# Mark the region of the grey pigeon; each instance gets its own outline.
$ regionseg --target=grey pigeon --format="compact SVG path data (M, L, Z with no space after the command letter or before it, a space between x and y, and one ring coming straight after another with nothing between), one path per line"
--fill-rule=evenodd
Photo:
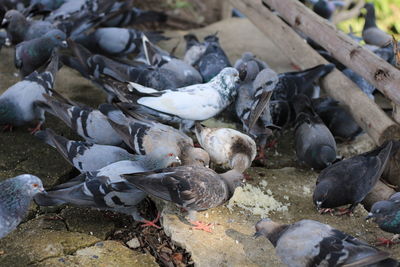
M318 209L325 208L334 208L348 204L351 204L347 212L352 212L355 208L373 188L382 174L389 159L392 143L389 142L373 150L338 162L328 167L321 172L317 180L313 196L313 201L316 205Z
M352 140L357 136L364 130L360 127L354 119L349 111L337 101L331 98L327 97L325 98L321 98L311 99L312 103L312 107L328 128L332 134L335 138L343 141Z
M195 131L197 139L200 145L207 151L210 156L211 161L226 168L227 167L236 170L242 174L246 169L250 167L252 162L256 156L257 152L256 144L252 138L236 130L228 128L211 128L203 127L200 123L196 123Z
M293 97L292 100L296 116L295 135L295 145L296 155L299 162L307 164L310 167L316 169L323 169L332 164L332 162L336 160L336 143L332 134L322 121L316 112L312 108L310 99L306 96L301 94Z
M139 94L146 95L137 99L137 103L157 111L177 116L183 119L200 121L208 119L216 115L232 103L236 94L237 84L239 80L239 74L237 70L233 68L225 68L209 82L204 84L197 84L171 90L158 91L154 89L145 87L135 83L129 83L130 90L135 94Z
M27 212L32 199L37 194L44 191L42 182L38 177L28 174L24 174L2 181L0 184L0 238L2 238L15 229L24 218Z
M22 42L16 46L15 55L15 66L19 69L22 76L24 77L36 70L47 62L51 56L53 51L57 47L67 47L66 38L66 34L59 30L52 30L47 33L41 37L31 40Z
M46 95L44 95L45 100L41 104L42 108L61 119L65 123L73 130L88 142L96 144L111 145L118 145L122 143L122 140L113 128L108 121L107 117L98 110L85 106L73 105L73 103L67 103L57 98Z
M28 124L32 122L38 121L37 127L32 130L32 133L38 130L45 120L44 111L38 104L39 101L45 100L43 94L52 94L52 89L55 79L56 72L58 71L58 55L54 53L52 60L45 71L40 74L36 71L31 74L9 88L0 96L0 125L5 125L10 127L15 126L20 126Z
M304 94L310 97L314 96L314 87L313 82L327 74L334 69L335 65L333 64L328 64L324 65L323 64L301 71L282 73L278 75L279 81L272 80L271 83L276 85L271 96L270 94L271 88L271 84L268 86L262 86L256 89L255 95L257 96L255 106L252 110L250 117L253 125L257 121L258 117L270 102L277 101L290 101L293 96L297 94ZM277 108L275 109L271 108L271 115L275 125L283 126L274 122L280 120L281 115L279 112L283 111L285 117L288 112L281 104L276 104ZM270 97L272 101L267 101ZM262 80L268 80L267 78ZM273 102L278 103L280 102Z
M369 98L374 99L373 92L374 92L376 88L361 76L352 70L347 68L342 71L345 76L346 76L356 84L364 93L368 95Z
M328 20L331 20L332 16L336 10L337 7L341 7L344 6L344 2L342 1L321 0L318 0L313 6L313 11L322 17Z
M392 40L391 36L382 30L377 27L376 22L374 3L366 3L364 7L367 11L365 19L365 23L362 32L362 37L366 44L374 45L380 47L386 46L386 45L390 44L391 40Z
M185 34L184 38L186 42L186 46L184 58L183 60L187 63L193 66L201 57L204 53L206 49L206 45L204 43L200 43L197 38L194 34Z
M49 128L44 131L39 131L34 135L58 150L59 153L73 166L81 172L96 171L112 163L124 160L133 160L137 161L145 157L144 156L131 154L124 149L116 146L104 145L95 144L81 141L75 141L69 140L64 137L56 134Z
M283 263L291 267L328 266L399 266L397 261L389 257L389 253L381 251L365 242L355 238L328 225L312 220L302 220L292 224L281 224L274 222L269 219L263 219L255 225L256 231L255 236L265 236L272 244L275 248L276 253Z
M142 35L142 53L145 57L145 62L146 64L171 71L178 80L178 84L182 87L200 83L203 81L202 77L198 71L193 67L189 64L182 60L172 56L167 52L161 49L152 43L150 41L145 35Z
M31 40L42 36L49 32L49 31L57 29L54 25L49 22L45 21L29 21L25 18L23 14L16 10L9 10L5 15L2 24L3 27L6 27L7 32L10 39L11 43L15 45L21 42Z
M7 33L3 31L0 31L0 49L5 45L7 44Z
M243 175L235 170L231 170L222 174L218 174L211 169L201 166L181 166L173 168L168 168L150 172L127 174L122 176L128 181L142 190L151 195L164 200L172 202L189 211L189 221L194 222L196 218L197 211L202 211L222 205L232 197L236 187L240 186Z
M127 145L134 150L137 154L144 155L156 153L157 154L163 154L172 153L180 157L185 165L199 164L203 166L208 166L210 158L207 152L200 148L195 148L193 145L193 140L182 132L172 127L150 120L146 119L139 115L132 112L129 114L132 116L127 116L120 110L109 104L102 104L99 108L101 112L107 116L111 125L122 138Z
M51 190L45 195L39 195L35 198L35 202L39 205L44 206L55 206L65 204L69 204L82 207L89 207L114 211L130 215L137 221L145 221L142 216L138 213L136 205L146 197L146 193L137 188L122 178L122 174L128 174L132 173L158 169L167 167L175 163L180 163L179 158L172 154L164 155L158 154L156 155L148 155L138 161L125 160L116 162L93 172L86 172L80 175L68 182L57 186Z
M395 239L399 237L400 231L400 191L391 196L388 200L384 200L374 203L366 219L373 219L375 223L377 223L380 228L385 231L390 233L394 233L395 235L393 238L385 242L385 240L382 240L382 243L390 244Z
M202 77L204 82L210 81L224 69L224 68L231 67L231 63L230 63L228 58L222 48L219 42L219 38L215 34L204 37L204 41L206 49L199 59L194 65L199 71Z

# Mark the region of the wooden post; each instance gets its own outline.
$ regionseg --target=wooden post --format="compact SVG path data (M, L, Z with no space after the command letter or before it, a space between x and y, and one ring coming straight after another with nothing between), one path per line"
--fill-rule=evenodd
M334 70L322 80L322 87L330 96L346 105L359 125L366 131L376 144L381 144L388 139L400 139L400 126L395 123L370 99L351 81L338 70ZM288 56L294 65L298 66L302 69L308 68L320 64L329 63L316 52L289 26L267 8L258 0L231 0L232 5L244 14L265 34ZM321 30L321 35L326 37L325 33ZM303 8L307 8L300 3ZM357 60L358 56L357 57L353 60Z
M329 22L316 14L297 0L263 0L264 3L278 12L293 28L301 31L323 47L328 51L339 61L363 77L397 105L400 105L400 71L370 51L365 49Z

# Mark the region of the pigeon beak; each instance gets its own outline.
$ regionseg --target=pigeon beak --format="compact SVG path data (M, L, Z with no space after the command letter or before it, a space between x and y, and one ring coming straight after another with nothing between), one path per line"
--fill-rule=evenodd
M374 214L370 212L371 213L367 213L369 214L365 217L365 220L368 220L374 217Z
M252 236L255 238L257 238L263 235L262 233L258 231L259 232L257 232Z
M318 210L321 209L322 202L320 201L316 201L317 208Z
M4 18L1 24L2 27L7 27L9 23L9 21L5 18Z
M61 43L61 47L66 48L68 47L68 45L67 41L62 41Z
M8 37L7 39L6 37L5 44L7 47L11 46L11 41Z

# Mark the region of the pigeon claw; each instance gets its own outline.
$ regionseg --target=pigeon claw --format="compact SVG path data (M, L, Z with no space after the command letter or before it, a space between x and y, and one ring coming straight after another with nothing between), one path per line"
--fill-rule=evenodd
M157 229L161 229L161 227L155 224L159 221L160 217L160 213L158 211L157 217L153 220L152 221L144 220L140 221L144 224L141 225L141 227L153 227Z
M317 211L321 214L322 214L330 213L331 217L332 215L333 217L335 210L331 208L321 208Z
M383 237L381 237L377 238L377 240L378 242L374 245L379 246L384 246L389 247L397 243L398 242L393 241L392 239L388 239Z
M30 128L28 129L30 133L30 134L34 134L42 129L41 128L42 123L38 123L35 127L36 128Z
M202 230L206 232L212 233L212 231L210 227L211 227L212 223L204 223L200 221L191 221L190 223L194 226L193 229L198 230Z
M339 213L335 215L339 216L346 215L346 214L350 216L354 215L353 214L353 211L351 209L347 208L343 208L338 210L339 212Z

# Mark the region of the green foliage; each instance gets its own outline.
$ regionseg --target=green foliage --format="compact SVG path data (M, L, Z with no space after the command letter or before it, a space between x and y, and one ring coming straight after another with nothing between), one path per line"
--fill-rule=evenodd
M375 0L367 2L373 2L375 6L378 27L387 32L394 35L399 40L400 36L400 0ZM364 17L358 17L339 23L337 26L345 32L349 32L349 26L351 25L356 35L360 36L364 23ZM365 10L363 8L362 13L365 14Z
M176 9L188 8L192 7L192 4L189 2L185 0L168 0L167 3L169 7Z

